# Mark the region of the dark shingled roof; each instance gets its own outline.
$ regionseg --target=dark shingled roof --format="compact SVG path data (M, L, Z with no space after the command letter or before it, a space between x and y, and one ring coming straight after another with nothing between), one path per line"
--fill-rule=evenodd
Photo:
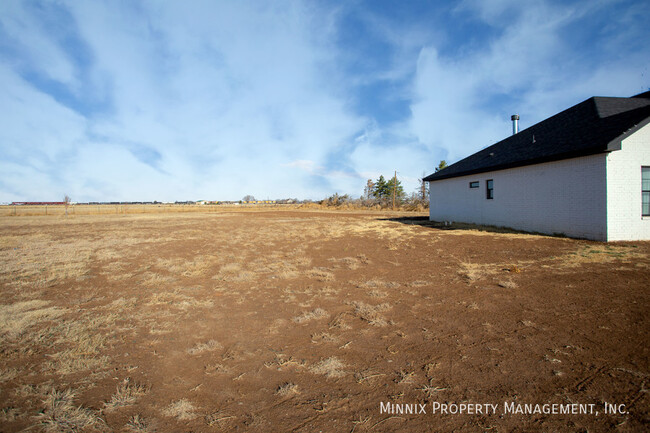
M613 151L621 149L621 139L650 122L650 91L629 98L611 97L593 97L503 140L424 178L425 181L433 181L486 172Z

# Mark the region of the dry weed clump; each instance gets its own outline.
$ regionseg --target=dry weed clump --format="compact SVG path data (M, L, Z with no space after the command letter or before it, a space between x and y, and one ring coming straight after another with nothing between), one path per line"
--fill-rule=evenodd
M322 282L329 282L334 281L335 277L333 273L329 271L324 268L315 268L307 271L307 276L315 279Z
M396 289L400 287L400 284L396 282L388 282L378 279L373 279L363 282L359 282L355 283L358 288L369 289Z
M327 358L312 366L309 369L312 373L326 376L328 378L336 378L344 376L346 374L343 369L347 366L341 360L334 356L331 357Z
M136 433L152 433L156 431L155 427L147 420L138 414L136 414L131 417L129 421L126 425L126 428L130 431Z
M386 319L379 313L389 310L391 307L389 303L384 303L376 305L372 305L359 301L355 301L351 303L355 306L354 315L374 326L386 326L388 323Z
M205 423L209 426L218 426L222 428L230 421L234 420L237 417L221 411L216 412L212 413L205 416Z
M48 307L50 301L34 300L29 301L25 301L7 305L0 305L0 342L6 338L13 339L17 338L24 334L29 328L40 322L55 319L64 314L67 310L57 307Z
M217 341L212 339L205 343L198 343L193 347L187 350L190 355L194 355L208 351L213 351L221 349L222 345Z
M11 407L6 407L1 409L0 410L0 422L11 422L16 420L21 414L19 410L15 408Z
M296 323L302 323L313 320L321 319L328 316L328 312L321 308L317 308L309 312L306 312L299 316L293 318L292 320Z
M331 334L327 332L321 332L319 333L313 334L311 335L311 339L312 343L331 343L339 341L338 337Z
M127 377L123 382L118 385L115 393L111 398L111 400L105 403L105 407L109 410L115 409L121 407L132 405L136 402L138 398L146 394L147 388L145 385L133 382Z
M186 399L182 399L172 403L163 411L163 415L168 417L172 417L182 421L195 419L198 416L195 414L196 408L191 402Z
M559 266L565 268L575 268L586 264L619 262L628 263L632 260L646 259L647 255L638 251L635 246L596 245L588 244L580 246L576 251L555 258L555 262L559 262ZM556 263L554 266L558 266Z
M361 266L361 262L358 258L352 257L345 257L340 259L334 258L330 258L329 261L335 263L339 263L346 268L352 270L356 270L360 268Z
M44 401L45 409L36 418L44 431L48 433L63 433L81 431L107 431L105 423L99 416L97 412L74 404L74 399L75 395L71 390L59 391L52 389L48 394Z
M276 391L275 394L279 396L286 397L292 395L300 394L299 388L296 384L289 382L288 382L279 386Z
M461 268L458 272L459 275L465 279L468 283L472 283L486 277L497 273L499 266L492 264L479 264L467 262L460 263Z
M118 315L112 314L94 315L89 314L78 319L65 321L47 330L48 335L56 339L52 342L59 347L57 352L49 356L50 360L43 364L43 371L51 371L57 374L70 374L85 370L91 370L95 371L105 368L109 363L110 357L101 355L101 351L115 330L115 323L118 319Z

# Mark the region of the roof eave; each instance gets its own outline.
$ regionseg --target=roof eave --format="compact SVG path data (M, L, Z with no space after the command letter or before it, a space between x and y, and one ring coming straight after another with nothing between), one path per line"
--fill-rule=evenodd
M622 146L622 141L642 128L650 123L650 116L649 116L618 136L607 144L606 151L612 151L621 150Z
M543 163L593 155L603 153L609 153L612 149L593 148L592 150L586 151L573 152L547 157L537 158L524 161L520 161L513 163L497 165L489 167L482 168L444 175L436 176L433 174L424 178L424 181L432 182L454 178L508 169L521 167ZM619 143L619 150L620 148L620 141Z

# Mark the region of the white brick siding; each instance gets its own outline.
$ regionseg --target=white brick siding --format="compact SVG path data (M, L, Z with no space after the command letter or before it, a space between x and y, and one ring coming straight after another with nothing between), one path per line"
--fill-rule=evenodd
M562 233L569 236L601 240L607 240L606 217L606 153L590 156L472 175L437 181L430 183L430 219L437 221L455 221L509 227L522 230L551 234ZM489 178L494 180L494 199L486 200L486 182ZM469 189L469 181L480 181L480 188Z
M642 204L641 166L650 166L650 125L646 125L623 141L621 150L612 152L607 157L607 195L608 199L607 210L608 233L607 240L650 240L650 217L642 217Z

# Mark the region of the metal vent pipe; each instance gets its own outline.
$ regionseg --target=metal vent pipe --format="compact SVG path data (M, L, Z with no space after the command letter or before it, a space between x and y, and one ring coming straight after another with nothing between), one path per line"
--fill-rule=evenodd
M519 131L519 126L518 122L520 118L518 114L515 114L511 116L511 119L513 123L513 135L517 134Z

